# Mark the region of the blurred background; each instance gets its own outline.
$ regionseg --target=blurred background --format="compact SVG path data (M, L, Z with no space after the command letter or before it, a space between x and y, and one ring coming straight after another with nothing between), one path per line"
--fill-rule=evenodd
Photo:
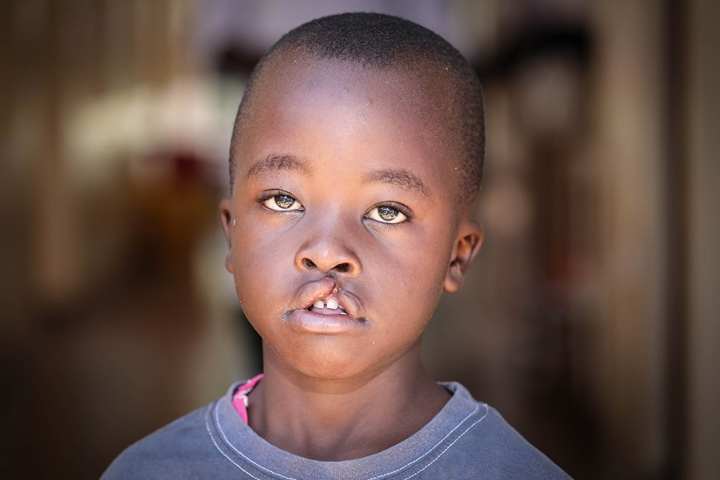
M487 171L476 214L485 226L486 242L462 292L443 298L425 338L425 364L438 379L462 381L476 397L494 405L518 431L578 479L718 479L720 470L720 247L720 3L713 0L388 0L331 2L316 0L4 0L0 2L0 478L96 478L122 449L160 426L224 394L230 383L261 371L257 337L242 316L222 260L226 249L219 226L218 200L227 193L227 157L232 121L249 73L265 49L289 29L315 17L342 11L379 11L403 16L433 29L454 44L476 67L486 90L488 140Z

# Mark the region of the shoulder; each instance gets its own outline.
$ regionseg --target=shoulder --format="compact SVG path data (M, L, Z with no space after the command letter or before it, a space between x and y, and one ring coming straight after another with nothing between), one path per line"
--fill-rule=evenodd
M569 479L570 477L541 452L524 439L514 428L510 426L496 410L484 403L475 401L460 384L452 384L456 394L465 395L478 406L472 421L465 424L452 443L446 446L446 451L437 458L439 468L447 478L480 478L503 479L528 478L539 479ZM468 476L468 472L477 472L477 477Z
M208 471L221 471L227 468L227 461L215 445L213 439L208 432L208 417L212 411L214 403L193 412L169 424L130 446L117 457L101 477L102 480L114 480L143 478L164 479L200 478Z
M485 405L486 413L484 419L468 431L464 439L458 443L457 448L461 454L469 454L474 460L475 466L483 472L483 478L504 478L564 479L571 478L566 474L546 456L521 436L514 428L510 426L494 408Z

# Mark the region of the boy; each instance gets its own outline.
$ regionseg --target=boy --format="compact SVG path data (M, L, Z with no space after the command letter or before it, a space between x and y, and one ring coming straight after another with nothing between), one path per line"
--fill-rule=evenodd
M482 242L482 227L470 217L483 171L484 125L481 87L470 66L454 48L435 34L408 21L377 14L344 14L319 19L292 30L267 53L254 72L238 113L230 152L232 197L221 202L222 224L230 247L225 266L234 276L237 293L245 314L263 339L264 375L232 388L224 398L173 423L127 449L110 467L103 478L479 478L568 478L560 469L526 442L491 408L474 400L459 383L437 384L425 371L420 362L421 337L443 290L457 292Z

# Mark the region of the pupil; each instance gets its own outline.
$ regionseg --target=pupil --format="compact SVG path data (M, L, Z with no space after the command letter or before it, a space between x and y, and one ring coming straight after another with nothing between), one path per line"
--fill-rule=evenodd
M287 209L291 207L295 202L295 199L286 195L279 195L275 197L275 202L279 207L283 209Z
M378 209L378 213L381 218L388 221L395 219L397 216L397 210L394 209L390 207L379 207Z

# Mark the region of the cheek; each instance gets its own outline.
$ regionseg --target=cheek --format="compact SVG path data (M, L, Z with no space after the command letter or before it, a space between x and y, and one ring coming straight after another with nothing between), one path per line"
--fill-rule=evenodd
M427 247L428 242L414 242L410 241L375 265L373 269L373 275L378 281L374 282L377 290L375 294L383 298L383 302L391 318L401 318L408 322L414 322L423 325L430 319L441 295L448 266L448 262L445 255L438 255L438 252L447 250L447 245Z
M283 283L278 280L283 278L282 272L287 270L285 265L293 260L291 254L277 249L277 242L270 241L266 235L242 235L238 241L233 242L232 262L234 269L234 276L237 293L240 301L245 309L249 308L253 303L269 298L270 294L283 289Z

